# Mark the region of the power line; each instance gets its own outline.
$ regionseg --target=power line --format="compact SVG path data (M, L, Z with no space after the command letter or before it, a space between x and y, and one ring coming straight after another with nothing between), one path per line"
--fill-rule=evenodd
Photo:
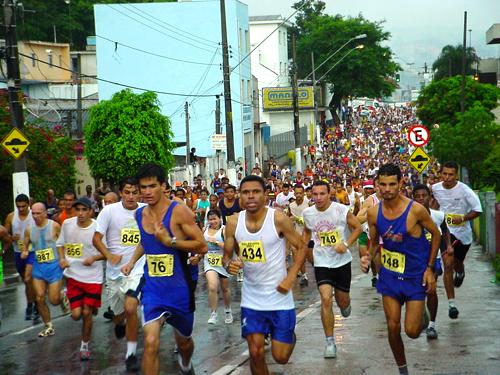
M110 39L106 37L102 36L96 34L95 36L99 38L103 39L115 44L115 50L118 45L137 51L150 55L170 60L186 63L207 66L220 66L220 64L216 64L206 63L194 61L180 59L171 57L164 55L159 54L145 50L125 44L121 42Z
M119 86L138 90L143 91L148 91L153 92L159 94L175 96L192 97L214 97L219 94L210 94L204 95L200 94L198 95L179 93L170 92L148 89L139 87L125 84L110 80L101 78L94 76L83 74L78 74L74 71L39 59L38 58L34 58L23 53L19 53L20 56L26 57L45 64L63 70L71 72L78 75L80 79L82 77L97 79L96 80L108 83Z

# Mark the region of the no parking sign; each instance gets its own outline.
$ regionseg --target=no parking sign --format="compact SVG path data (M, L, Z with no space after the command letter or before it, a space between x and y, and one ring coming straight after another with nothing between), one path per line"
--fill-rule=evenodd
M408 139L410 143L411 144L416 147L421 147L425 146L428 142L430 137L430 134L427 128L422 125L415 125L410 128L408 132Z

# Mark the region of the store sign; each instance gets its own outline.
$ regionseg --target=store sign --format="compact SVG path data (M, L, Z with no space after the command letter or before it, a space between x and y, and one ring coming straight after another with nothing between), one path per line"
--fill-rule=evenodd
M262 88L263 106L263 111L284 110L293 110L293 92L292 87L276 87L272 88ZM314 108L314 93L312 85L311 87L298 87L298 99L299 109L310 109Z

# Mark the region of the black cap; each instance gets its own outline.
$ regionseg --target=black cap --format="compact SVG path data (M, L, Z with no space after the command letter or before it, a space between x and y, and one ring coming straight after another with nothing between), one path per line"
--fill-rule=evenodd
M92 202L86 197L82 197L75 201L72 206L75 207L78 205L82 205L90 209L92 208Z

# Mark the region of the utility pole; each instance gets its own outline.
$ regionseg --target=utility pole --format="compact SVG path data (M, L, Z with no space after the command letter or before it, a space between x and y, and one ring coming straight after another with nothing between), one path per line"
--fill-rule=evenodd
M220 96L216 94L216 105L215 116L216 134L221 134L221 119L220 100ZM220 170L220 164L219 159L221 151L220 149L216 150L217 162L217 170Z
M300 133L299 113L298 94L298 88L297 84L298 76L296 54L296 37L294 32L292 35L292 45L293 67L292 91L293 103L293 113L294 133L295 155L295 161L296 171L302 171L301 162L301 156Z
M24 127L24 117L22 104L23 98L23 94L21 88L21 82L19 62L17 38L16 15L17 5L14 0L4 0L3 8L4 12L5 40L5 56L7 68L7 76L8 94L10 110L10 119L12 127L16 128L22 131ZM26 160L25 155L14 161L13 186L14 197L21 193L23 193L29 196L29 184Z
M316 89L315 63L314 60L314 52L311 52L312 77L313 83L314 106L314 121L316 137L316 141L319 145L320 141L320 135L321 134L318 116L318 99ZM314 143L314 139L311 139L311 143Z
M79 139L83 139L83 130L82 107L82 89L81 66L81 55L79 52L77 55L77 65L78 63L77 70L77 138Z
M227 175L231 183L236 183L235 157L233 127L232 104L231 99L230 76L230 72L228 48L227 35L226 21L225 0L220 0L221 26L223 60L224 95L225 107L226 143L227 141L227 159L228 163L227 170Z
M184 108L185 110L185 115L186 145L186 168L187 168L190 162L190 141L189 122L189 104L186 100Z
M465 109L465 95L466 73L466 43L467 21L467 11L465 11L464 14L464 20L463 39L463 43L462 64L462 76L461 95L461 99L460 103L461 113L463 116Z

